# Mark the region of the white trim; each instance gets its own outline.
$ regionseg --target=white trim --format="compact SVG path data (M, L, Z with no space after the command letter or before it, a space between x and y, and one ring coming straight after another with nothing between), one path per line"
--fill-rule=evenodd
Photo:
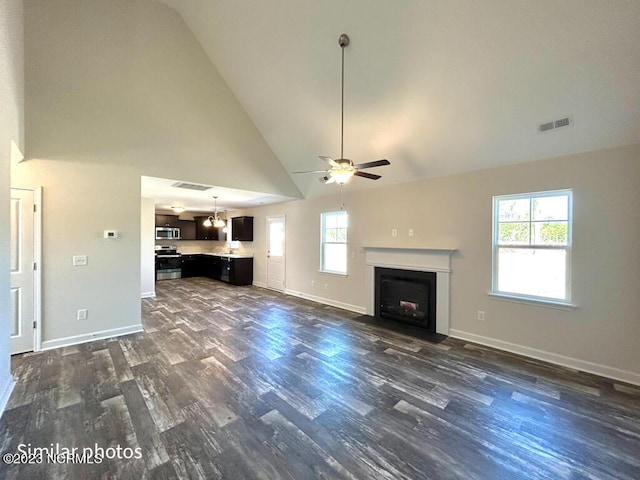
M16 382L10 374L0 396L0 417L4 412L7 405Z
M33 204L35 207L33 227L33 260L37 267L33 272L33 317L36 324L34 331L33 351L37 352L42 349L42 273L43 269L42 256L42 187L35 187L11 186L10 190L23 190L33 192Z
M286 287L286 276L287 267L286 252L287 248L286 233L286 214L279 214L275 215L270 215L266 216L266 244L268 248L266 258L266 271L267 285L269 280L270 246L270 221L273 220L281 219L284 231L282 263L283 265L283 288L279 289L271 287L266 287L268 288L277 291L283 292Z
M34 189L34 204L36 207L36 211L34 215L34 260L38 268L34 272L34 315L36 323L36 327L34 333L35 340L34 345L34 351L40 351L42 348L42 274L43 270L42 255L42 187L38 187Z
M42 345L42 350L46 350L85 343L97 340L121 336L140 332L144 331L142 324L128 326L86 334L79 335L52 340L45 341Z
M318 272L319 273L320 273L339 276L346 277L349 275L345 272L341 272L326 270L319 269Z
M359 306L337 301L322 297L320 297L303 292L286 289L283 291L270 288L263 282L254 281L253 286L270 290L299 298L306 299L314 302L339 308L361 314L366 314L366 308Z
M478 335L454 329L450 329L450 336L459 339L476 343L543 361L577 370L636 385L640 385L640 373L624 370L566 356L517 344Z
M565 298L556 302L572 306L572 259L573 229L573 189L560 189L547 191L526 193L496 195L492 197L492 274L491 293L497 295L515 296L521 299L528 299L537 302L541 297L526 293L516 294L509 292L500 291L498 287L499 281L499 252L500 248L513 249L544 250L565 250ZM532 224L535 223L532 210L533 206L532 200L536 198L567 196L567 219L558 221L567 223L567 245L544 245L532 244ZM517 221L521 223L528 222L530 230L528 244L499 244L499 229L500 223L509 223L499 221L499 202L505 200L513 200L524 199L529 200L529 220ZM554 302L553 298L548 301ZM542 301L547 300L542 297Z
M288 295L313 301L319 303L339 308L361 314L363 315L366 314L366 308L361 306L354 305L330 299L309 294L302 292L287 289L283 292Z
M506 294L502 293L488 292L487 295L495 298L493 299L534 306L550 308L561 310L573 311L579 307L575 304L560 301L556 301L543 299L539 299L534 297L522 297L515 295Z
M155 298L156 296L155 290L150 292L143 292L141 293L141 297L142 299L147 298Z

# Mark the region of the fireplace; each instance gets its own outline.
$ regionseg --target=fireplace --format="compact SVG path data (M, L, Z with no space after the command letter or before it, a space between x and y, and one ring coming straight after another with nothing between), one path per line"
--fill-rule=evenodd
M435 327L436 334L449 335L451 256L456 250L452 248L435 248L372 246L365 246L366 262L366 287L367 302L365 311L366 315L375 318L380 318L377 309L377 302L375 296L375 270L379 268L388 269L397 269L405 272L409 271L421 273L435 273L436 277L433 287L435 291L430 298L436 300L432 304L435 309L435 320L430 327ZM411 324L388 319L384 319L385 322L403 326L423 332L427 335L432 335L425 329L416 327ZM422 303L414 301L402 299L411 303ZM412 308L411 304L404 304L406 308Z
M375 316L407 323L419 326L432 333L436 332L436 286L437 280L435 272L415 271L375 267Z

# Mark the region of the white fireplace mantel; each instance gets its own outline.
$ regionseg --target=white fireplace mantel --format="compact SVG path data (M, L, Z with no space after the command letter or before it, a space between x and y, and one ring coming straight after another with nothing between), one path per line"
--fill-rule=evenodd
M391 268L420 271L436 272L436 332L445 335L449 335L451 254L457 249L449 248L421 248L413 247L409 248L378 246L364 246L366 263L367 301L367 315L375 315L374 293L375 285L375 277L374 273L375 267Z

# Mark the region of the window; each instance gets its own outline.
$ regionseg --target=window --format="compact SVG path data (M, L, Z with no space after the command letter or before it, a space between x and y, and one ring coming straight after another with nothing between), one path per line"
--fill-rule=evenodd
M347 274L347 241L348 215L346 211L339 211L337 212L326 212L321 214L321 263L320 270L325 272L343 274Z
M564 303L570 301L570 267L572 228L571 222L572 194L571 190L563 190L514 195L496 196L493 200L493 294Z

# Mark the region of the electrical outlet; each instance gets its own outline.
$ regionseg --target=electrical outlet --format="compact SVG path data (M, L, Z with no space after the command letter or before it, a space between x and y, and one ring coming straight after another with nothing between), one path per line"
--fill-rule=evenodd
M397 229L395 228L393 228L391 232L392 237L397 237Z
M327 290L328 290L328 283L325 283L324 285L324 289Z
M485 321L485 312L483 311L478 310L477 315L477 320L480 321Z
M409 237L413 237L414 235L414 229L412 228L411 227L408 231L408 235Z
M77 311L77 320L86 320L88 315L88 310L86 309L80 309L78 310Z
M311 287L314 287L315 285L315 281L313 280L311 280Z

